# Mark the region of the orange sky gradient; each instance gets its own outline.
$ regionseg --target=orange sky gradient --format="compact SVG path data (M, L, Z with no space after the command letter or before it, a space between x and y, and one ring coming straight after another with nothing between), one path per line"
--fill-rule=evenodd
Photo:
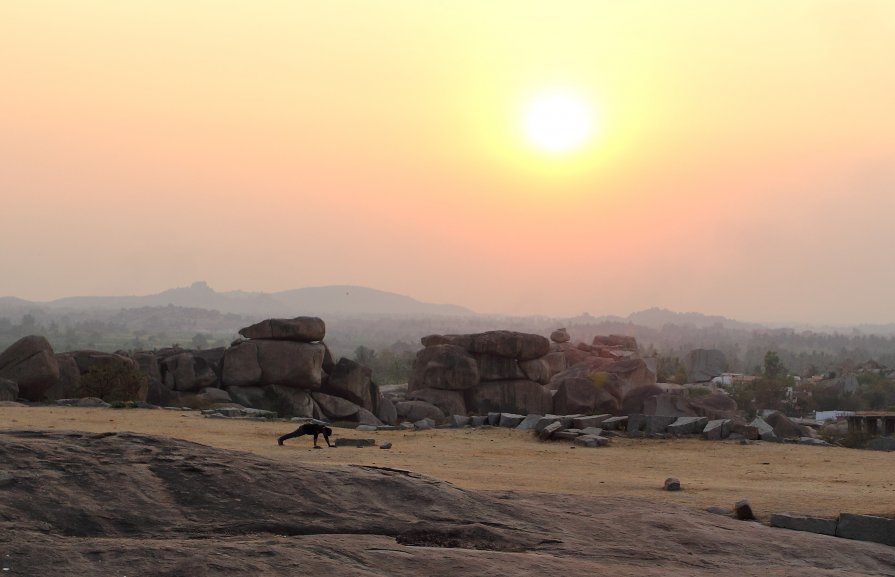
M330 284L358 284L497 314L623 314L653 306L761 321L828 323L895 322L895 231L895 1L829 0L454 2L387 1L31 1L0 3L0 260L0 295L42 300L85 294L146 294L204 279L216 290L270 291ZM520 111L536 93L553 88L569 89L591 105L599 127L584 147L564 157L539 153L521 136Z

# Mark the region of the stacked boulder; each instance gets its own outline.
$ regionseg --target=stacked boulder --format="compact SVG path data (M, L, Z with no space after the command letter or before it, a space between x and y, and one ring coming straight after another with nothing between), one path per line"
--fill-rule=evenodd
M490 412L529 413L545 414L552 411L552 393L545 386L561 365L561 359L551 357L551 344L544 336L511 331L491 331L482 333L461 335L430 335L422 339L423 349L417 354L408 385L407 401L396 403L398 415L410 420L426 411L443 423L449 415L486 414Z
M294 319L268 319L239 331L243 338L226 348L191 350L175 347L154 351L104 353L96 351L78 351L55 354L45 338L37 336L25 337L0 354L0 377L3 381L3 398L15 396L30 401L60 400L84 393L87 376L96 373L132 376L137 384L128 400L145 401L155 405L200 408L241 406L275 412L280 416L352 421L362 424L395 424L397 419L395 407L381 395L369 369L343 357L337 364L324 343L325 323L317 317L299 317Z

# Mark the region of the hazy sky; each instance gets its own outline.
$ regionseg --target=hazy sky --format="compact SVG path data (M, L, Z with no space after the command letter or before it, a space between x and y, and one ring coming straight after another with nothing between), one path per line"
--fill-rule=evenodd
M895 305L895 2L886 0L574 1L408 1L30 0L0 2L0 294L38 300L85 294L146 294L204 279L217 290L274 290L331 284L358 284L491 313L622 314L653 306L761 321L894 322ZM534 96L556 88L576 96L592 113L594 132L582 147L563 156L541 152L523 137L521 111Z

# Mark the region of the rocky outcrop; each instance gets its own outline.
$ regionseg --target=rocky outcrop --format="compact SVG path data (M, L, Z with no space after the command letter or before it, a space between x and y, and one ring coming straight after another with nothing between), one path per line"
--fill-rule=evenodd
M19 388L17 383L8 379L0 378L0 401L9 401L13 402L17 400L19 395Z
M47 340L43 336L31 335L18 340L0 354L0 377L16 382L19 388L19 397L31 401L37 401L44 400L47 391L59 382L59 368L52 348Z
M379 395L378 389L373 382L371 369L349 359L343 357L334 365L324 386L322 392L344 398L370 411L375 412Z
M325 323L319 317L297 317L292 319L268 319L240 330L239 334L248 339L270 339L309 343L323 340L325 335Z
M427 346L418 353L414 362L408 385L408 391L426 388L453 390L464 390L477 385L480 379L478 365L475 359L465 348L451 344L437 342L431 346ZM424 345L427 340L423 338Z
M464 392L467 410L477 414L486 414L490 412L505 412L525 414L533 413L544 414L551 412L553 403L551 393L541 385L535 382L526 380L488 381Z

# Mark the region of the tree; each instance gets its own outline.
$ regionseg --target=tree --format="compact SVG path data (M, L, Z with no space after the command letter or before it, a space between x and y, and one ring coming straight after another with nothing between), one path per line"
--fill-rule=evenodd
M208 337L203 333L196 333L191 340L193 347L198 350L202 350L208 346Z
M376 360L376 351L362 345L356 348L354 352L355 361L364 366L372 368Z
M785 376L788 370L783 365L777 353L773 351L767 351L764 357L764 368L763 373L766 378L770 379L774 379Z

